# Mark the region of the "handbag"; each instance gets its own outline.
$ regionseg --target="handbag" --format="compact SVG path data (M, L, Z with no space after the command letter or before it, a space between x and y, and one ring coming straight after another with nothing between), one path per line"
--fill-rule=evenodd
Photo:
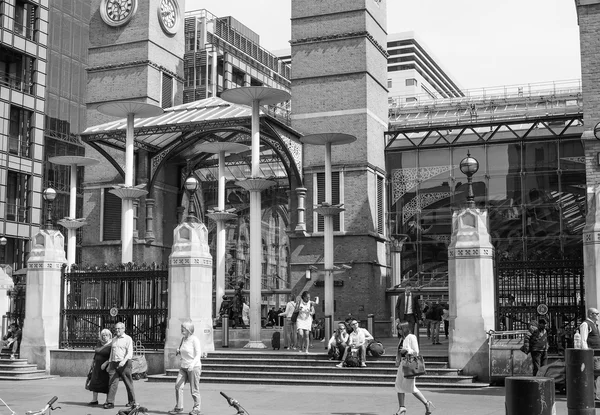
M85 389L88 390L89 390L89 386L91 381L94 367L94 362L93 362L87 375L85 383Z
M529 354L529 350L527 346L528 345L523 344L520 348L519 351L520 349L523 353L528 354Z
M300 303L296 304L296 307L294 311L291 316L291 321L292 323L296 323L298 318L299 312L299 304Z
M402 358L402 364L401 362L404 378L412 378L418 376L424 375L426 373L424 361L422 355L414 355L408 354Z

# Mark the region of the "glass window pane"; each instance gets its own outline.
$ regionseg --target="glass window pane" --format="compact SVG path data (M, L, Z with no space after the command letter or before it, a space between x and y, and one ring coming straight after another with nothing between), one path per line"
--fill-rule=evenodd
M560 155L560 170L576 170L585 171L585 156L582 142L578 140L570 140L568 141L563 141L559 143Z
M506 239L521 238L523 235L523 214L521 206L512 206L514 207L492 208L488 209L489 217L489 232L493 239Z
M545 141L541 142L525 143L525 150L523 155L524 165L524 171L532 172L543 171L555 171L558 167L558 156L557 141Z
M491 176L488 180L489 185L488 190L488 206L509 206L520 205L522 198L521 174L510 174L508 175Z
M521 145L517 143L513 144L495 144L487 147L487 155L488 171L490 175L497 174L506 174L517 173L521 171Z

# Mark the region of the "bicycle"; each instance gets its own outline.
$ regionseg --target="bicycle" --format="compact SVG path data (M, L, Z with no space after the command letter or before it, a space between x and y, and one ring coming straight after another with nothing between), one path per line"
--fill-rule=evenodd
M58 396L54 396L41 410L28 411L27 410L26 415L48 415L53 411L61 408L60 406L54 407L53 404L58 400ZM11 414L9 415L17 415L8 405L7 403L0 398L0 401L7 407Z
M219 393L227 400L228 404L238 411L236 415L249 415L249 413L240 405L238 401L228 396L223 392Z

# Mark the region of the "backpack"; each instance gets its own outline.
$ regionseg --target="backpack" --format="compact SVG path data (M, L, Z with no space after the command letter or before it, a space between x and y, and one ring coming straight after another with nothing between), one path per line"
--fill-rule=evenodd
M355 348L352 348L349 353L348 353L346 358L345 365L347 367L359 367L360 365L359 351Z
M372 341L371 341L367 348L367 353L374 357L378 357L384 355L385 353L385 349L382 343L378 341L374 340Z
M136 407L128 409L120 410L118 411L117 415L146 415L148 411L147 407L137 406Z

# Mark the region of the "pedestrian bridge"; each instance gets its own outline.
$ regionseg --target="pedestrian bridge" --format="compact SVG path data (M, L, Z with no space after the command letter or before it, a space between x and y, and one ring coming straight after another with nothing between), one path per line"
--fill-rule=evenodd
M404 146L451 145L464 141L463 135L471 135L470 141L489 140L499 133L515 137L515 130L532 132L540 128L545 130L544 134L557 135L581 133L583 129L583 101L580 80L489 88L464 91L465 96L452 98L432 99L428 96L408 97L390 97L388 114L389 118L389 126L386 135L386 146L395 148ZM405 138L402 143L395 142L399 138Z

